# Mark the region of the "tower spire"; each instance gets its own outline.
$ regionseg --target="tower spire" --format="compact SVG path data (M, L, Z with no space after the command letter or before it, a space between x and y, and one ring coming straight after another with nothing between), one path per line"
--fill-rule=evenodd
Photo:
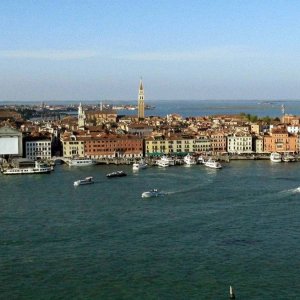
M142 79L141 77L139 86L138 101L138 119L140 120L144 119L145 115L144 114L145 107L144 100L144 89Z

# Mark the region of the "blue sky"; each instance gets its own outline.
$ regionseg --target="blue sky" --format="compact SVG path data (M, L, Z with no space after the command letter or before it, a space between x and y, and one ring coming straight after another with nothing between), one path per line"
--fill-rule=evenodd
M39 101L56 100L137 100L139 80L143 76L146 100L170 99L300 99L300 1L288 0L281 1L255 0L247 1L215 0L182 0L142 0L138 1L124 0L88 1L70 0L0 0L0 101L33 100Z

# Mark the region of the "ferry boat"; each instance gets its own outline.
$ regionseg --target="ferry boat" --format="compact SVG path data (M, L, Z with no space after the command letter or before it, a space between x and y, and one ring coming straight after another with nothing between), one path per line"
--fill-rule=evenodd
M105 176L109 178L118 177L123 177L128 175L123 171L114 171L116 172L109 173Z
M53 167L46 165L46 164L35 161L35 166L33 167L22 168L14 167L16 168L11 168L3 169L2 172L5 175L12 175L31 174L49 174L53 169Z
M274 153L271 153L270 158L271 161L274 162L282 162L282 158L280 153L276 152L272 152Z
M207 167L217 169L221 169L222 167L222 165L218 162L213 159L210 158L208 161L204 162L204 165Z
M89 184L93 184L94 183L93 178L94 177L86 177L85 179L81 179L74 182L74 186L85 185Z
M162 192L157 189L153 189L149 191L147 191L142 193L142 198L146 198L155 197L163 196L166 194Z
M184 160L183 158L185 164L190 166L191 165L195 165L196 163L196 161L194 157L189 154L187 154L184 158Z
M77 158L75 159L71 159L67 161L67 164L70 166L90 166L96 164L96 161L95 161L91 159L83 159Z
M145 169L147 167L147 163L144 162L144 160L139 161L141 162L135 163L133 165L133 170Z

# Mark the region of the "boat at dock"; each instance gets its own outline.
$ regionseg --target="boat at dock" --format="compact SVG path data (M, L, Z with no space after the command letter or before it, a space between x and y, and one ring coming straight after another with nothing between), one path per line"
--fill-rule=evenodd
M191 165L195 165L197 162L195 158L189 154L187 154L183 159L185 164L189 166Z
M85 185L89 184L93 184L94 183L93 178L94 177L86 177L85 179L81 179L74 182L74 186Z
M7 168L3 169L2 172L5 175L13 175L32 174L49 174L53 169L53 167L39 162L35 161L35 165L32 167L27 167L23 168L19 167Z
M89 166L97 164L95 163L97 162L91 159L85 159L78 158L74 159L70 159L65 162L70 166Z
M296 161L296 157L292 154L288 153L284 153L282 156L282 161L285 162L294 162Z
M109 178L118 177L123 177L128 175L123 171L114 171L116 172L109 173L105 176Z
M276 152L272 152L270 156L270 160L273 162L279 163L277 162L282 162L282 157L280 153Z
M201 156L199 156L197 160L198 163L200 164L204 164L205 161L203 157Z
M139 161L141 162L133 163L133 170L137 170L144 169L147 167L147 163L143 160Z
M160 191L157 189L153 189L149 191L147 191L142 193L142 198L148 198L155 197L164 196L165 194L165 193Z
M175 159L172 158L165 155L160 158L160 159L156 161L156 164L161 167L163 167L174 166L175 164Z
M218 162L215 160L211 158L205 162L204 163L205 166L211 168L217 169L221 169L222 167L222 165Z

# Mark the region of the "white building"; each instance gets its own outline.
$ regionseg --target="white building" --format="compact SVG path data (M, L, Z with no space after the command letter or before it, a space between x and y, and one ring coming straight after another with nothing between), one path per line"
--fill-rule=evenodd
M8 127L4 127L0 128L0 155L5 155L22 156L22 133L15 129Z
M247 153L252 153L252 136L249 134L244 133L246 134L239 133L241 134L235 134L227 137L227 152L230 153L240 154Z
M27 141L25 144L26 158L34 160L47 160L51 159L51 141L49 140L37 140L35 141Z

